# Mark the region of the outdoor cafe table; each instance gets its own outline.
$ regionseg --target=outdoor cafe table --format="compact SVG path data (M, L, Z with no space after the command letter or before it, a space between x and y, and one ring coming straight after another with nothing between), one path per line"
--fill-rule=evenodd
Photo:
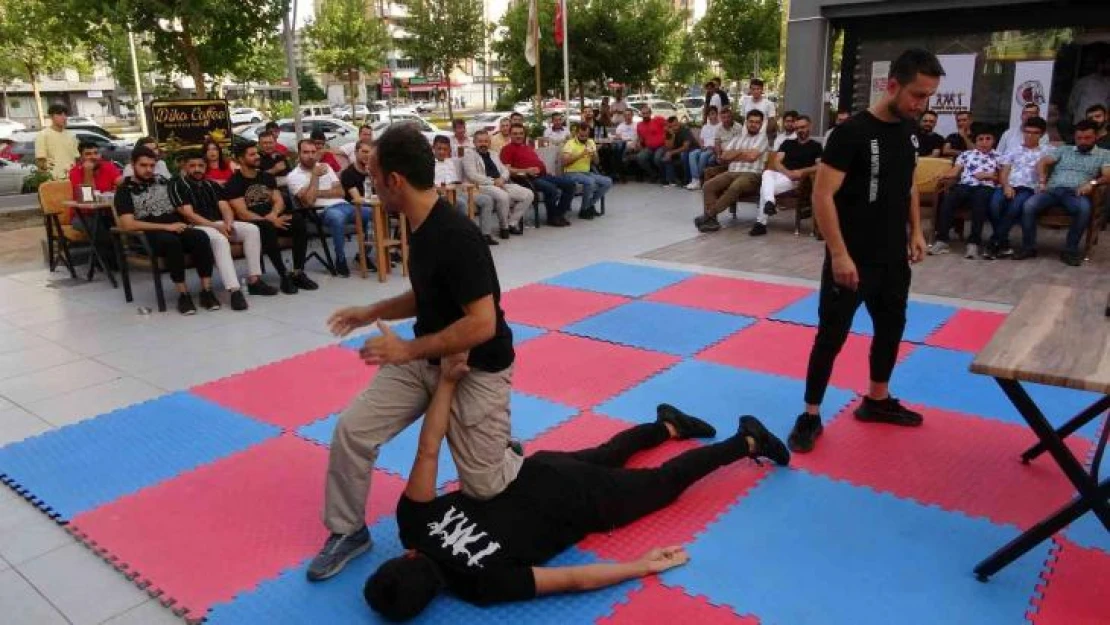
M90 202L66 201L63 205L73 209L74 216L82 225L90 241L90 250L89 267L86 280L91 281L98 265L107 276L113 288L117 288L117 283L108 263L101 256L96 244L101 224L101 215L110 213L113 205L111 201L102 199Z
M1063 439L1107 411L1110 406L1110 319L1107 315L1108 292L1106 288L1075 288L1061 285L1035 284L1028 290L986 347L977 355L971 366L972 372L993 377L1041 442L1022 453L1021 459L1025 464L1047 450L1079 494L1069 502L978 564L973 570L980 581L984 581L1086 513L1093 511L1106 530L1110 532L1110 480L1099 481L1099 468L1110 428L1104 425L1089 473L1065 445ZM1055 430L1021 384L1036 383L1098 393L1102 398Z

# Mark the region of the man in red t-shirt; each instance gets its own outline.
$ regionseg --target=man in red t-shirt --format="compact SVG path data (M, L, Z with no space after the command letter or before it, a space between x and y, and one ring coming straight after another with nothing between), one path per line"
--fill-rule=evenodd
M636 130L639 141L640 149L636 156L636 161L645 174L652 178L658 178L661 174L654 165L656 152L665 151L666 131L666 120L659 116L652 117L651 107L646 104L641 109L642 120L637 126Z
M112 162L101 158L97 144L89 142L81 142L78 147L80 158L70 170L68 176L72 186L74 200L81 200L81 186L91 186L95 192L104 193L114 192L123 177L119 168ZM110 213L83 213L80 219L74 219L74 209L70 208L67 213L67 221L80 230L87 230L86 220L99 217L102 221L96 231L96 246L101 257L114 271L115 265L109 230L115 223Z
M526 144L524 124L516 123L510 127L510 143L504 146L500 153L500 159L519 183L542 193L547 210L547 225L562 227L571 225L565 216L570 209L576 188L575 182L567 177L549 175L543 161L534 149Z

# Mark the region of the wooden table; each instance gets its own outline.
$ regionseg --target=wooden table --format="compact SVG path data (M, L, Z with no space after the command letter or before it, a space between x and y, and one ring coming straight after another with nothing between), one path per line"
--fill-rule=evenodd
M1079 494L1071 501L978 564L973 571L982 582L1089 511L1093 511L1106 529L1110 532L1110 480L1099 481L1099 467L1110 430L1110 424L1103 428L1090 473L1065 445L1063 439L1107 411L1110 406L1110 319L1105 314L1108 292L1104 289L1078 289L1066 286L1035 284L1026 293L987 346L977 356L971 366L972 372L992 376L1037 436L1040 442L1023 453L1020 460L1025 463L1047 451L1072 483ZM1103 397L1055 430L1023 387L1021 382L1032 382L1099 393Z
M97 265L106 274L113 288L118 288L115 278L106 261L99 254L97 243L101 215L111 210L114 205L111 201L101 199L92 202L66 201L62 205L73 209L74 216L83 226L90 241L90 252L89 267L87 275L87 281L92 281Z
M398 238L390 238L389 233L389 214L383 204L376 195L367 200L372 209L373 223L373 231L375 242L375 247L378 263L378 276L380 282L387 282L391 268L389 251L394 248L400 248L402 260L402 276L408 277L408 260L409 248L407 219L403 213L398 213L399 219L399 229Z

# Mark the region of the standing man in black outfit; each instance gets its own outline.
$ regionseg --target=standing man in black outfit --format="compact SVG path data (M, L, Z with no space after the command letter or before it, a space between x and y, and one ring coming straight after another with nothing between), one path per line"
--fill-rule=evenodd
M826 252L820 289L819 326L808 364L804 409L787 441L794 452L810 452L823 429L819 411L836 358L848 336L854 315L862 302L873 320L874 330L870 353L870 386L855 415L859 420L907 426L920 426L923 416L906 408L889 393L888 386L904 330L911 274L909 264L921 261L927 248L920 224L920 209L913 178L916 163L915 124L945 72L936 57L928 51L913 48L902 53L890 68L886 94L876 104L836 128L824 150L813 193L815 216L826 239Z

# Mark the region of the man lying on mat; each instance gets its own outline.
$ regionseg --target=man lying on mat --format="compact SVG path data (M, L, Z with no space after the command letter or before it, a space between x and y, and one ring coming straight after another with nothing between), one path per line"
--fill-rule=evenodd
M609 531L669 505L688 487L717 468L747 457L764 457L786 466L791 456L784 443L769 432L755 417L741 416L737 433L726 440L686 452L654 469L625 469L623 465L636 452L657 446L669 439L710 438L716 435L714 427L667 404L658 405L656 422L631 427L597 448L571 452L539 452L525 460L516 480L495 498L480 501L457 492L437 496L437 469L442 440L447 432L455 386L468 370L463 356L444 358L439 384L423 422L416 457L396 514L401 540L407 552L382 564L367 580L363 594L370 607L389 620L405 620L418 615L443 588L462 599L480 605L533 598L541 595L601 588L682 565L689 559L681 545L654 549L636 561L563 567L538 566L592 533Z

